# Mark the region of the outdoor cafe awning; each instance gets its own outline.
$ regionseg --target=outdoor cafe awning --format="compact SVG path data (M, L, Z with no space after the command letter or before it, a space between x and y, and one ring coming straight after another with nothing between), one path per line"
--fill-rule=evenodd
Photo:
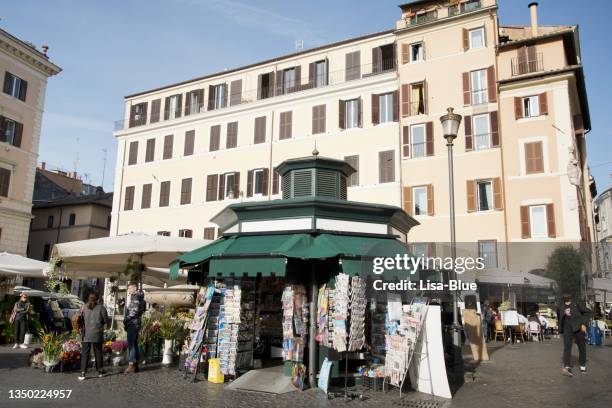
M318 234L298 233L293 234L244 235L222 238L210 244L179 256L177 260L171 264L170 273L171 279L176 277L180 268L188 268L210 260L209 275L242 275L255 276L259 273L267 277L273 273L277 276L285 276L286 258L309 259L322 259L339 257L343 258L358 259L376 256L392 256L409 252L407 246L393 237L365 236L334 234L324 233ZM353 272L357 266L352 265Z

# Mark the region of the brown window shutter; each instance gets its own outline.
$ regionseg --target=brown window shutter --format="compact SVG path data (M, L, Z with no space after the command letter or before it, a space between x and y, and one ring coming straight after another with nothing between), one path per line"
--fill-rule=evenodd
M135 187L133 186L127 186L125 190L124 207L124 211L133 210L134 199L134 195Z
M539 99L539 107L540 115L547 115L548 113L547 93L548 92L544 92L544 93L539 94L538 101Z
M392 96L393 104L393 121L398 123L399 119L399 91L397 90L393 92L393 98Z
M7 94L10 94L11 90L11 84L12 74L10 74L7 70L5 73L4 79L3 92Z
M181 186L181 193L180 204L183 205L190 204L191 202L192 179L193 178L188 178L186 179L182 179Z
M470 77L470 73L465 71L462 75L463 85L463 101L464 105L470 105L471 103L471 96Z
M193 155L194 151L195 135L195 130L190 130L185 133L184 154L184 156L188 156Z
M462 30L462 34L463 50L466 51L469 49L469 33L467 29L463 28Z
M313 62L309 64L308 88L313 88L315 87L316 79L316 62Z
M426 81L423 81L423 98L424 110L424 114L428 114L428 85Z
M372 72L381 72L382 70L382 51L381 47L375 47L373 48L372 49Z
M238 79L240 80L235 80L231 82L230 87L230 106L239 105L242 101L242 79Z
M319 108L319 129L320 133L325 133L326 131L326 105L320 105Z
M429 184L428 186L427 184L427 211L429 216L433 216L435 214L433 185Z
M402 84L401 87L401 108L402 116L410 116L410 89L409 84Z
M182 107L182 94L176 95L177 97L177 102L175 112L175 117L177 118L181 117Z
M497 91L494 66L489 66L487 69L487 77L488 97L488 101L491 102L496 102L497 100Z
M545 172L544 171L543 145L542 142L534 142L533 145L532 156L533 164L533 168L534 172L539 173Z
M312 109L312 134L316 134L319 133L318 124L318 106L313 106Z
M466 182L467 198L467 211L470 212L475 212L477 208L476 197L476 184L475 180L467 180Z
M204 229L204 233L203 238L207 240L214 240L215 238L215 228L213 227L205 227Z
M379 183L393 182L395 179L394 150L386 151L379 152Z
M522 100L522 98L518 97L514 97L514 105L515 115L515 119L519 119L523 117Z
M497 177L492 179L492 185L493 193L494 209L497 210L502 210L503 208L502 193L501 178Z
M16 147L21 147L22 142L23 130L23 124L19 122L15 122L15 130L13 144Z
M219 176L220 175L214 174L207 176L206 195L206 201L215 201L217 198L217 187Z
M371 118L373 126L379 124L380 120L379 119L379 95L375 94L371 94L371 105L372 103L371 110L372 118Z
M252 197L253 195L253 180L254 172L253 170L249 170L247 174L247 197Z
M27 88L28 82L22 79L21 80L21 84L18 97L20 100L25 102L26 100Z
M0 168L0 196L7 197L8 197L9 189L10 185L11 171L8 169L1 167Z
M282 95L283 91L283 72L282 70L280 71L276 71L275 78L275 95Z
M155 152L155 140L157 139L152 138L147 140L146 147L145 162L150 162L154 160Z
M346 127L346 121L345 117L346 113L346 102L343 100L339 100L339 128L341 129L345 129Z
M226 147L228 149L237 147L238 127L238 122L231 122L227 124Z
M240 172L236 171L235 173L234 171L234 177L233 181L232 190L234 198L238 198L240 190L239 191L240 183Z
M522 206L520 207L521 229L521 237L524 239L529 238L531 237L530 224L530 211L529 206Z
M472 122L472 118L470 115L466 115L464 119L465 143L465 150L468 151L473 150L473 143Z
M491 111L490 114L491 139L491 145L494 147L498 147L500 144L499 132L498 113L497 111Z
M219 200L224 200L225 198L225 174L220 174L219 177L218 199Z
M214 109L215 91L215 86L213 85L209 85L208 105L207 110L209 110L209 111Z
M204 100L205 92L204 88L202 88L197 91L198 93L198 111L200 112L204 112Z
M288 111L280 113L280 128L279 139L281 140L288 139L292 137L292 111Z
M535 173L534 160L533 161L535 143L525 143L524 145L525 163L525 170L526 174L530 174Z
M210 132L210 136L209 151L215 151L219 150L220 144L220 125L215 125L211 127Z
M262 116L260 117L255 118L255 127L254 144L264 143L266 135L265 136L266 130L266 117Z
M145 184L143 185L141 201L141 208L143 209L147 209L151 207L151 206L152 184L148 183L150 184Z
M163 158L164 160L169 159L171 159L173 155L173 135L166 135L164 139L164 143Z
M402 131L402 156L406 158L407 157L409 157L410 149L410 127L408 126L403 126Z
M265 196L269 195L268 194L268 190L269 180L268 182L269 176L269 169L264 167L263 172L262 190L262 194Z
M160 207L164 207L169 206L170 188L170 181L165 181L161 183L160 188L160 201L159 205Z
M533 45L529 45L531 46L527 46L527 72L533 72L537 71L537 60L536 47Z
M137 163L138 147L138 141L132 141L134 142L130 142L129 148L129 152L128 165L133 165Z
M434 122L430 121L426 123L426 155L429 156L433 156L434 154L434 140L433 123Z
M170 97L166 97L165 99L164 110L164 120L168 120L170 115Z
M358 127L362 127L363 125L362 116L363 118L363 106L362 99L361 97L357 99L358 103Z
M227 107L228 103L228 85L229 84L225 83L221 85L223 89L223 98L221 102L221 106L224 108Z
M299 65L294 68L295 72L295 82L294 91L297 91L301 90L301 66Z
M402 44L401 47L401 52L402 64L405 64L409 62L410 46L410 44Z
M522 46L517 49L517 55L518 73L521 74L528 72L527 59L527 50L526 46Z
M160 118L161 103L161 99L156 99L152 101L151 106L151 110L150 123L154 123L159 122Z
M184 112L184 116L189 116L190 114L190 104L191 94L195 91L190 91L185 94Z
M407 214L412 215L413 215L412 187L404 187L403 191L404 193L404 210Z
M133 105L130 107L129 126L130 128L135 126L135 119L136 111L136 107L137 106ZM8 75L8 72L7 73Z
M279 173L278 173L275 168L273 171L272 194L277 194L279 193L280 177Z

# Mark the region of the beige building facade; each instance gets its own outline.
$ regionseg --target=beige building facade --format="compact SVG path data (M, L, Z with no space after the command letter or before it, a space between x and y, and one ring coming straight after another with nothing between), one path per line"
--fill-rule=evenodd
M16 38L10 34L0 29L0 76L3 86L0 95L0 250L21 255L26 255L29 228L31 219L32 199L46 87L48 77L58 74L62 70L50 61L45 53L39 51L33 46Z
M418 253L445 252L444 243L450 240L447 148L438 118L451 106L464 118L454 146L457 240L473 253L487 254L490 268L528 272L543 267L544 256L524 257L522 244L537 242L551 248L561 243L591 242L591 200L584 134L590 127L580 56L577 27L507 27L498 25L496 0L451 2L422 0L402 5L400 17L393 30L356 38L125 97L125 117L117 123L118 150L111 234L142 232L214 238L217 233L210 219L231 202L278 199L282 188L273 168L285 159L307 156L316 148L321 155L349 161L357 170L348 187L348 200L400 205L420 222L407 237ZM541 100L531 97L546 94Z

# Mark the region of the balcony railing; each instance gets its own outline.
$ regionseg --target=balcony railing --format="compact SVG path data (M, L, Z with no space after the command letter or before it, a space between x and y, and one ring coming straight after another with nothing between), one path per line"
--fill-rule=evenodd
M481 8L481 0L468 0L470 1L463 2L459 4L452 5L448 7L448 13L449 17L455 16L461 14L473 11Z
M512 76L516 76L531 73L539 72L544 71L543 57L543 53L537 53L534 58L520 59L517 57L512 58L511 61Z
M330 72L314 78L314 81L287 86L269 86L264 88L242 91L240 95L234 94L220 102L210 105L206 99L197 111L191 109L188 116L199 115L205 112L222 110L235 106L255 102L262 99L267 99L328 86L337 85L394 71L396 66L395 60L383 58L380 63L359 65L351 68ZM151 112L146 116L142 116L115 121L114 127L115 131L176 119L185 116L184 103L179 110L166 111L162 105L161 113ZM149 112L152 106L149 100Z

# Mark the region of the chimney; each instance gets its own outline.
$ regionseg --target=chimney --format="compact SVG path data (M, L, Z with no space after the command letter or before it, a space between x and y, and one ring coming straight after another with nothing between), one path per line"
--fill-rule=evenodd
M535 36L534 37L538 35L538 23L537 10L538 4L537 2L533 2L528 5L528 6L530 10L531 26L532 36Z
M39 164L38 169L43 170L47 169L46 168L46 162L42 162L40 163Z

